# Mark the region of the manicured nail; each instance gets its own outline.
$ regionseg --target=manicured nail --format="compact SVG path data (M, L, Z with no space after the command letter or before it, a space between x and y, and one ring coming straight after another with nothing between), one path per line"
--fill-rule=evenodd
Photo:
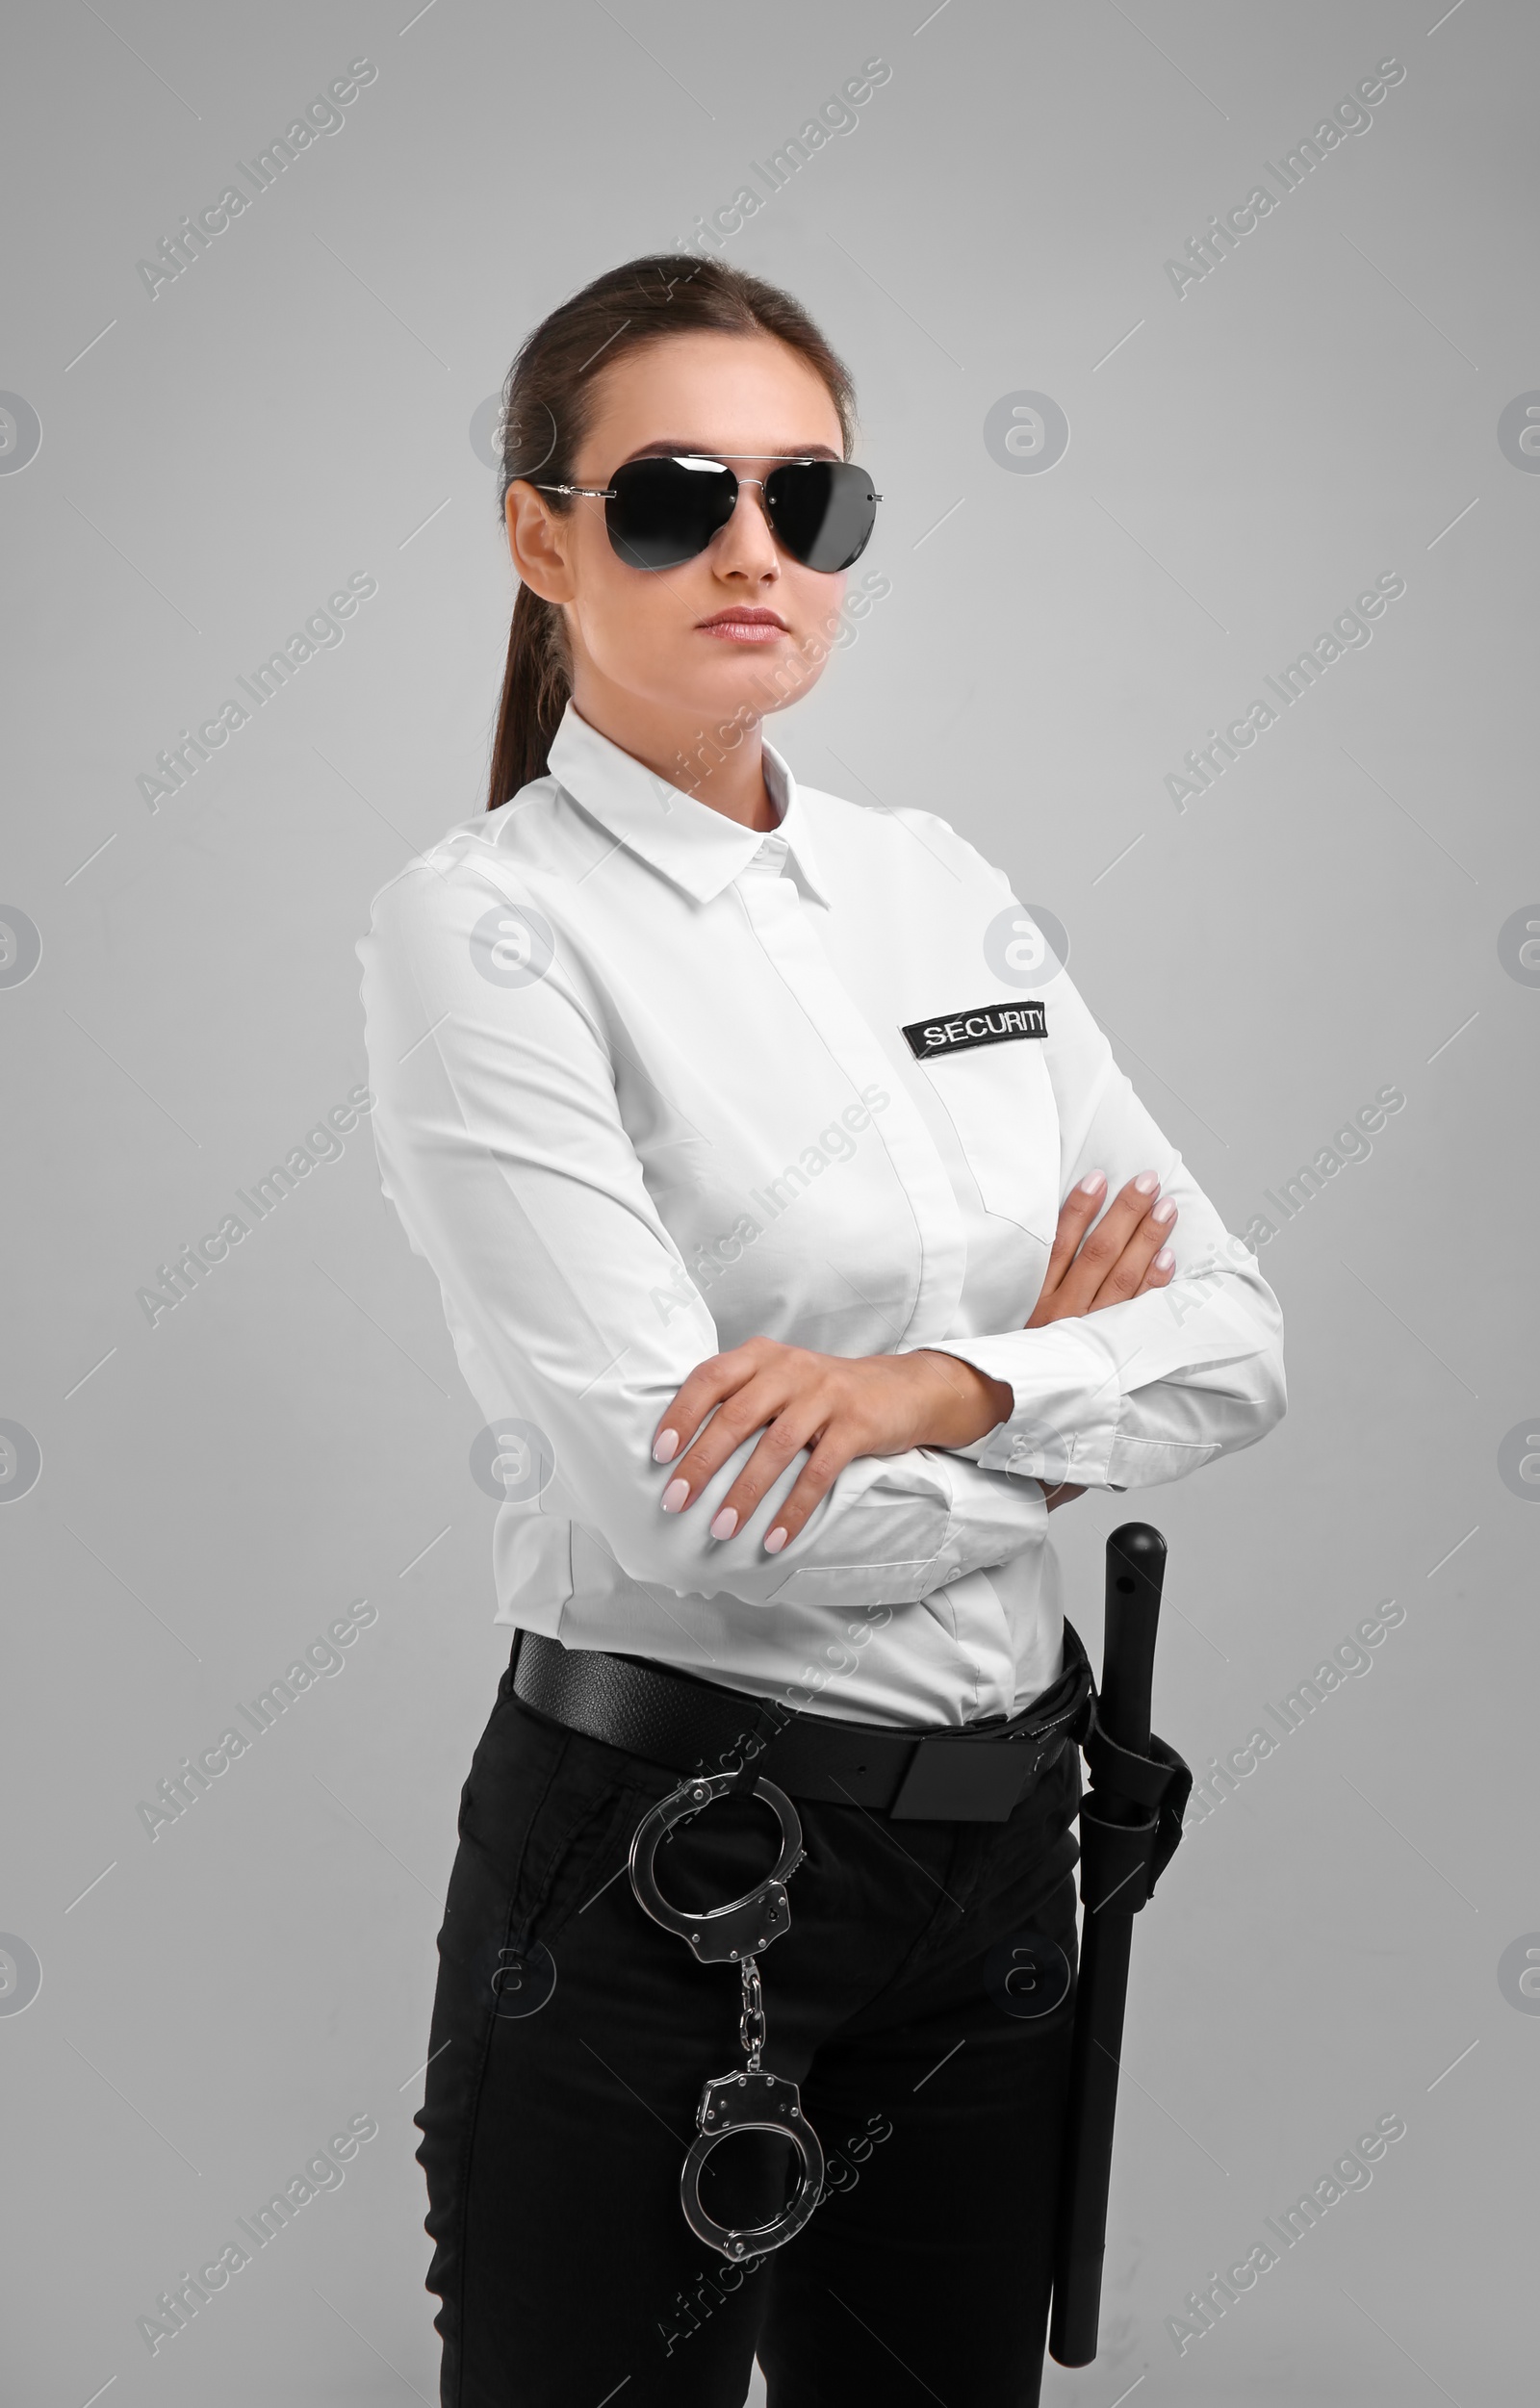
M680 1476L671 1482L665 1490L660 1501L662 1510L667 1513L676 1513L682 1509L689 1496L689 1482Z
M1154 1171L1147 1171L1139 1176L1133 1183L1137 1191L1145 1194L1153 1194L1161 1184L1158 1176Z
M1163 1246L1153 1258L1152 1269L1164 1276L1168 1272L1173 1268L1175 1260L1173 1250L1168 1246Z
M724 1505L709 1524L710 1535L717 1540L728 1540L737 1528L738 1519L735 1509Z
M653 1459L659 1463L666 1463L674 1458L680 1444L678 1433L671 1428L665 1428L658 1435L653 1447Z
M1098 1169L1091 1172L1079 1183L1079 1191L1089 1194L1096 1194L1106 1186L1106 1175L1102 1170Z
M783 1526L778 1524L769 1532L764 1541L765 1551L774 1553L779 1551L786 1545L787 1534Z
M1170 1197L1166 1197L1153 1208L1150 1217L1152 1222L1161 1226L1168 1224L1175 1217L1177 1210L1175 1202Z

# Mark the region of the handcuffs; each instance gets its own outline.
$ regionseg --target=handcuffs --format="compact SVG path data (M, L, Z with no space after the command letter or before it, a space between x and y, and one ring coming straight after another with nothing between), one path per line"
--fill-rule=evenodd
M819 2202L824 2175L824 2155L817 2136L802 2113L798 2085L764 2069L761 2061L767 2030L757 1957L790 1927L785 1883L805 1857L800 1820L789 1797L762 1777L748 1783L749 1791L772 1808L781 1825L782 1844L777 1862L755 1889L702 1914L685 1912L661 1896L653 1865L657 1845L676 1826L745 1782L743 1772L694 1775L652 1808L635 1830L629 1853L629 1880L638 1902L653 1920L685 1939L699 1962L737 1962L743 1992L739 2028L746 2067L706 2080L697 2108L697 2134L681 2169L680 2195L684 2216L697 2237L733 2262L781 2246L803 2229ZM700 2197L700 2180L709 2153L726 2136L749 2130L779 2132L791 2140L802 2159L798 2188L791 2201L769 2223L745 2227L726 2226L709 2216Z

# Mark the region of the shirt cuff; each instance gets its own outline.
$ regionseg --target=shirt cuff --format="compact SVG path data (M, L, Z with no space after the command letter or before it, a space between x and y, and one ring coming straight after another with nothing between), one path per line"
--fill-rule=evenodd
M1033 1478L1051 1488L1069 1481L1087 1487L1107 1487L1123 1403L1121 1366L1080 1319L1040 1328L933 1343L930 1350L947 1352L1012 1387L1013 1413L981 1439L954 1450L985 1468Z

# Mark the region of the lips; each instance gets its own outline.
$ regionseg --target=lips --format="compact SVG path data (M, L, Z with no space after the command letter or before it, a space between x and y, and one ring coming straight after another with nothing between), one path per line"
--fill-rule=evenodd
M789 631L777 613L765 608L742 606L727 610L698 624L698 630L716 638L752 644L768 642Z

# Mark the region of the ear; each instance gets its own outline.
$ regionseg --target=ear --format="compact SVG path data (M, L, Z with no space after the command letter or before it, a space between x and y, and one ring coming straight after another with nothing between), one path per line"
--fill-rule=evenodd
M571 554L575 521L558 515L529 480L519 479L510 484L505 500L505 525L514 567L522 582L545 601L561 603L575 599L576 584Z

